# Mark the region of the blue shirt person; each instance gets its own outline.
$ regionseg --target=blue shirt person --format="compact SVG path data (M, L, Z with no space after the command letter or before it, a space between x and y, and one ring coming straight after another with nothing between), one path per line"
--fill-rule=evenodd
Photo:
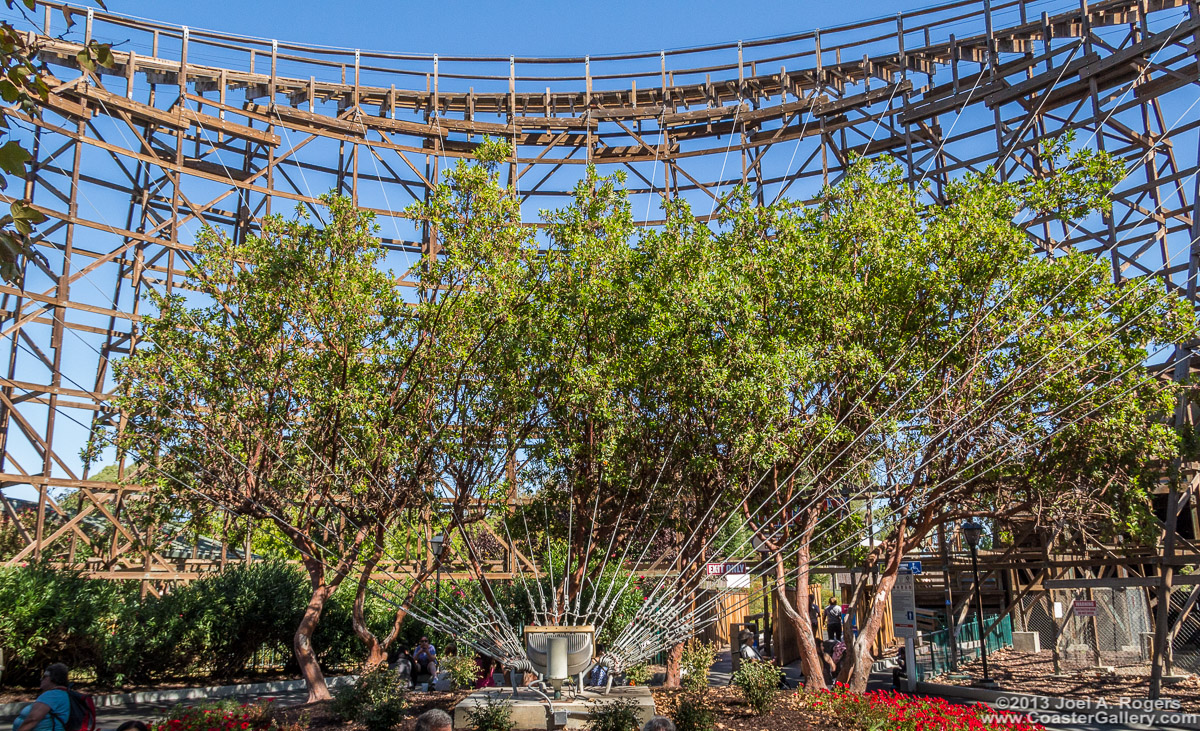
M12 726L13 731L64 731L70 715L70 699L67 689L67 667L60 663L56 663L45 669L40 682L41 693L34 702L25 706L18 715Z

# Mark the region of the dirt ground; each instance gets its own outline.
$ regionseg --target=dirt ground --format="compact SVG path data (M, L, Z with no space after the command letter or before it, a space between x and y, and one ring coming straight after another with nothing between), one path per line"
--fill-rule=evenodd
M362 727L358 724L345 722L336 717L331 710L331 702L327 701L314 704L280 709L278 713L280 718L289 721L305 721L308 728L313 731L353 731ZM434 708L439 708L452 714L454 707L468 694L466 690L456 692L414 692L409 695L409 717L397 727L397 731L411 731L415 724L415 718L425 711Z
M716 731L796 731L801 728L807 731L841 731L856 728L820 709L811 707L805 694L797 691L781 692L770 712L762 716L753 715L737 690L729 687L714 687L709 692L717 711ZM680 690L652 689L657 711L661 715L672 715Z
M1037 653L1020 653L1005 649L989 654L989 674L1005 690L1039 695L1097 699L1102 698L1111 703L1122 697L1146 699L1149 685L1148 666L1137 668L1117 668L1112 674L1094 669L1065 669L1066 677L1054 677L1052 653L1048 650ZM1184 711L1200 712L1200 678L1192 675L1181 682L1163 685L1163 698L1178 700ZM933 682L956 685L968 685L982 678L982 666L979 660L962 666L962 672L967 678L944 676L932 679Z

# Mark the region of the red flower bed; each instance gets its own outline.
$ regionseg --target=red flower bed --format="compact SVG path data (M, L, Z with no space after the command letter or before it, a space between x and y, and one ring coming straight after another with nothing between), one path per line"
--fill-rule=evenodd
M995 709L983 704L967 706L953 703L940 698L904 695L896 692L876 691L863 694L852 693L842 685L820 693L811 705L830 711L864 729L886 729L893 731L1044 731L1044 726L1030 721L1027 716Z
M176 707L164 717L151 725L151 731L299 731L299 724L280 723L276 718L270 703L258 704L238 704L230 702L203 705L189 708Z

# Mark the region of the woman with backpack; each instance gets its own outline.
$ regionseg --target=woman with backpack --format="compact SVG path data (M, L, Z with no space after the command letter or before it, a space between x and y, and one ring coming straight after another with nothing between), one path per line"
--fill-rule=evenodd
M41 693L33 703L27 705L13 722L13 731L96 731L96 717L94 704L90 696L81 694L69 688L67 665L55 662L44 671L40 683Z
M63 663L53 663L43 672L40 683L41 692L35 701L25 706L13 723L13 731L66 731L71 709L71 702L67 686L68 682L68 669Z

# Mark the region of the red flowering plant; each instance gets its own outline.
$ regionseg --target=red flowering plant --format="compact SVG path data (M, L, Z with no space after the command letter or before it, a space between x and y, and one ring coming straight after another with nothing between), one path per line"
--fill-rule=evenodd
M984 704L967 706L953 703L940 698L905 695L897 692L877 691L858 694L839 684L832 689L818 692L812 702L813 706L822 708L849 722L852 728L860 728L866 731L1008 731L1044 731L1045 727L1029 720L1026 716L992 708Z
M191 707L175 706L162 718L151 724L151 731L300 731L307 726L306 721L284 722L278 718L272 703L240 704L234 701L221 701Z

